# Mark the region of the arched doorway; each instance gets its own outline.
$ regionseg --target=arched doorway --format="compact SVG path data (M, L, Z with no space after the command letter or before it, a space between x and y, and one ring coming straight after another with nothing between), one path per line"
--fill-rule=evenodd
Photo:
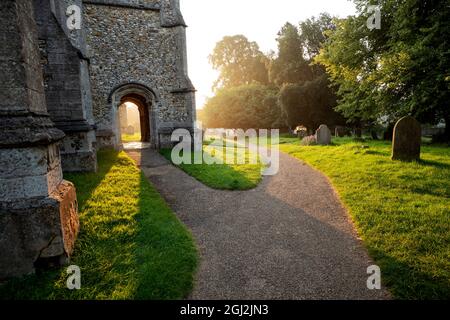
M141 142L147 142L142 140L141 127L141 123L143 120L141 116L141 111L139 107L135 103L131 102L126 102L119 106L119 118L121 133L121 137L122 143Z
M157 102L157 96L152 90L140 84L135 84L133 83L120 86L114 90L110 97L111 102L114 115L115 124L114 125L115 145L119 148L123 147L124 141L122 141L123 125L124 121L123 120L125 114L123 110L130 106L134 106L137 108L139 115L139 121L140 137L139 142L141 142L143 147L157 147L156 118L154 114L154 106Z

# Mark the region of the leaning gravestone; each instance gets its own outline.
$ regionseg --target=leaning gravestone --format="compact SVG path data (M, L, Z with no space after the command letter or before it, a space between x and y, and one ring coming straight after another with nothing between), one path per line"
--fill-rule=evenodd
M395 126L393 136L392 159L395 160L412 161L420 159L421 139L421 126L419 122L410 116L406 116L398 121Z
M327 145L331 144L331 132L327 126L323 124L317 129L316 134L316 138L317 144L322 145Z

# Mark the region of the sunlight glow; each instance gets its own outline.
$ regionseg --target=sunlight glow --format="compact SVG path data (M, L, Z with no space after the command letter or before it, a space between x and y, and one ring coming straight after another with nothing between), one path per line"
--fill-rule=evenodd
M122 142L130 142L141 141L140 115L138 106L131 102L125 102L121 108L126 107L125 111L120 113L121 119L121 124Z
M344 0L279 0L275 2L267 0L181 0L181 9L188 27L187 32L187 38L189 74L197 91L197 108L202 108L207 97L213 96L211 88L218 74L212 69L208 61L208 56L212 51L216 43L228 35L243 34L252 41L256 41L263 52L276 51L277 46L275 39L279 30L288 21L297 26L301 21L324 12L327 12L339 17L345 17L355 13L355 7L352 1Z

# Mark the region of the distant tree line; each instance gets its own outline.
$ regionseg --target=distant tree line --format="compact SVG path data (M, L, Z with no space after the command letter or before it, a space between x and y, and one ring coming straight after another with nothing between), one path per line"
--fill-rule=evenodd
M215 96L208 100L202 113L203 120L208 127L247 128L274 128L304 126L312 131L322 123L332 126L341 125L370 128L381 125L392 128L396 120L405 115L412 115L423 123L434 124L444 120L447 128L442 140L450 141L450 56L448 41L450 37L450 7L446 1L420 0L377 0L381 10L381 29L370 30L367 25L370 14L368 10L371 0L354 0L358 14L342 19L337 19L325 13L302 22L297 26L287 23L282 28L277 36L278 52L262 53L256 43L249 41L244 35L228 36L219 41L210 57L211 65L219 71L219 77L214 85Z

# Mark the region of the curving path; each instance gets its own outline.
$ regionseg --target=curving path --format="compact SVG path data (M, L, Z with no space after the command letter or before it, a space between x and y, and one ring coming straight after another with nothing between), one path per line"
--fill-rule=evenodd
M248 191L223 191L210 189L171 164L153 149L127 151L183 222L192 230L201 254L201 261L194 290L189 298L196 299L381 299L390 298L386 290L368 290L366 285L367 277L367 267L373 264L357 236L352 224L329 183L322 174L287 154L280 153L280 171L276 176L266 177L256 189Z

